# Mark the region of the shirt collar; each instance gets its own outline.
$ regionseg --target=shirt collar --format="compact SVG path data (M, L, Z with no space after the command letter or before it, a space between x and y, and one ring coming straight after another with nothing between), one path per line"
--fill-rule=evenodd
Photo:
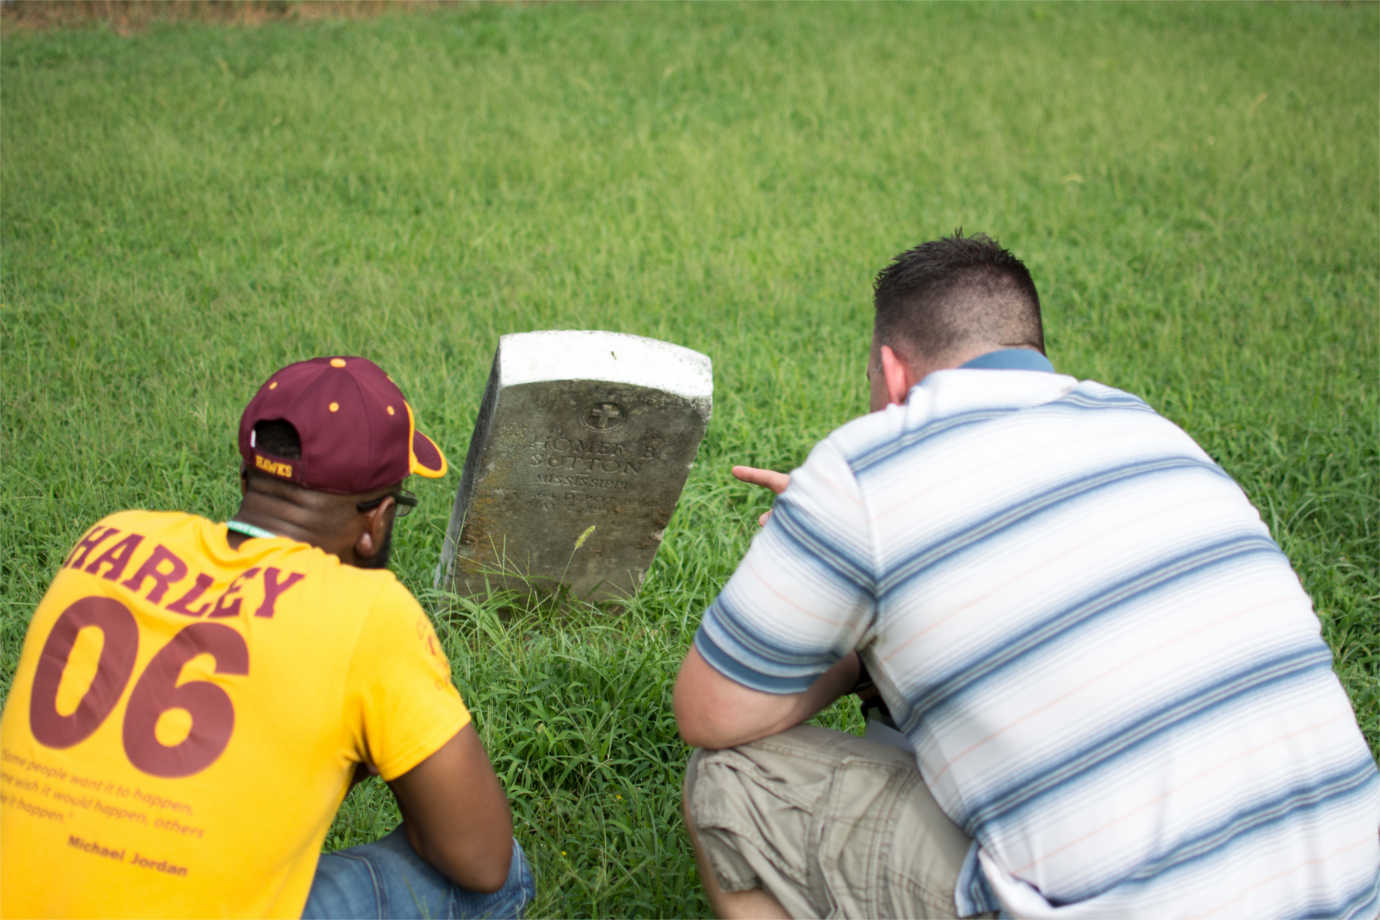
M960 365L961 369L982 369L1035 371L1052 373L1055 369L1046 356L1032 349L1022 348L1007 348L986 353Z
M227 530L238 533L244 536L252 538L263 538L268 539L277 538L278 535L258 526L232 519L226 522Z

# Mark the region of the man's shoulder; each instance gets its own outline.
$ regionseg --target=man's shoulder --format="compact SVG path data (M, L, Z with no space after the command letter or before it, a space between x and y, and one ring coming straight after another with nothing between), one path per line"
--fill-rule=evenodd
M97 522L95 526L115 526L125 529L142 531L181 527L193 527L201 525L212 526L212 522L204 517L189 512L181 511L134 509L124 509L109 513Z
M103 544L117 544L133 550L130 544L139 544L145 553L155 546L164 547L180 557L187 556L201 557L216 525L206 518L185 511L156 511L140 509L126 509L109 513L88 527L78 539L78 544L89 544L94 540Z
M310 574L318 590L338 599L337 603L341 608L400 607L409 612L419 605L416 598L391 570L386 568L364 568L344 563L337 557L309 544L294 542L264 557L263 563L271 562L283 568Z
M352 566L335 560L334 571L336 583L342 592L371 597L378 604L404 607L410 610L420 605L412 593L390 569L368 569Z
M225 524L185 511L152 511L135 509L112 512L94 524L90 531L113 530L107 541L116 539L120 534L138 534L148 547L150 540L159 543L190 563L194 556L209 567L206 571L220 571L227 579L236 570L275 568L279 579L292 578L294 572L303 576L302 587L311 586L308 591L296 590L293 595L311 594L318 600L327 594L339 609L394 608L410 614L419 606L416 598L391 570L363 568L346 564L337 557L313 545L293 540L250 541L235 552L224 543Z
M836 428L816 444L807 463L844 464L855 476L866 477L867 471L901 459L926 455L935 444L954 450L985 444L995 430L1004 430L1006 439L1027 426L1112 423L1114 416L1144 432L1158 432L1155 436L1183 442L1186 450L1192 438L1133 393L1095 381L1057 373L952 369L933 373L911 389L906 402L858 417Z
M1081 379L1065 373L1039 371L951 368L931 373L913 387L905 404L911 424L922 424L931 419L972 411L1015 411L1035 408L1069 398L1133 400L1141 402L1133 395L1093 380Z
M932 373L912 388L906 402L855 418L832 431L824 440L851 459L933 424L952 420L969 421L1046 405L1061 400L1077 403L1112 402L1148 409L1144 402L1134 395L1092 380L1082 380L1063 374L1035 372L969 370L958 368Z

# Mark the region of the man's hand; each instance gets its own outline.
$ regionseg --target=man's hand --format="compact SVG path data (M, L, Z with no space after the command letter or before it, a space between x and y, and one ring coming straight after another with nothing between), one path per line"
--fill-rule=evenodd
M741 481L770 489L774 494L779 495L784 492L789 483L789 475L770 470L740 465L735 465L732 469L733 476ZM759 526L765 524L771 512L767 510L759 518Z

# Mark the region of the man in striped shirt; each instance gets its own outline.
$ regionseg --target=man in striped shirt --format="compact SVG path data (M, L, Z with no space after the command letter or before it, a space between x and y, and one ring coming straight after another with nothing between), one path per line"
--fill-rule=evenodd
M685 811L706 891L720 916L974 916L992 912L1024 917L1374 917L1380 909L1380 779L1299 580L1243 492L1192 439L1133 395L1056 373L1045 355L1038 296L1025 265L989 238L954 235L903 252L876 278L874 336L867 368L873 412L831 433L791 475L735 467L737 477L773 488L780 496L738 569L708 611L681 668L673 698L680 731L697 750L686 772ZM896 744L802 724L844 694L874 684Z

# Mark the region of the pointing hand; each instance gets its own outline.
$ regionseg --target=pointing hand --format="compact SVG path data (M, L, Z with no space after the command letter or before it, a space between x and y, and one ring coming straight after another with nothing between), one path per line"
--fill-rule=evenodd
M732 469L732 473L735 478L747 483L764 487L779 495L786 489L789 483L789 475L771 470L739 465L735 465ZM759 525L765 525L770 514L769 510L759 517Z

